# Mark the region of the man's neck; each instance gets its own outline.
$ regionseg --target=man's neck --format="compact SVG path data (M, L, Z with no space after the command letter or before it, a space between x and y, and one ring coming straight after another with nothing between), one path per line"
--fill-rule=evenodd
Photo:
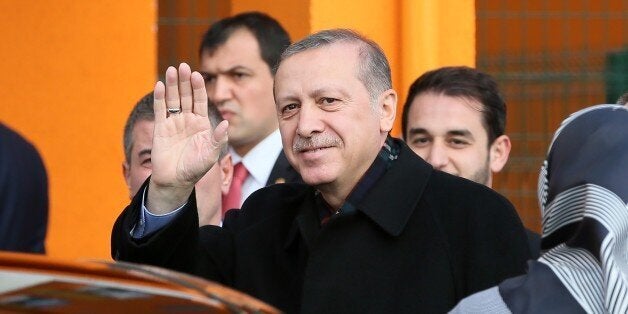
M344 187L344 188L339 184L330 183L325 185L319 186L317 188L323 198L333 209L338 210L342 206L353 187L358 183L356 181L350 188Z
M383 136L378 150L374 152L373 156L370 163L365 163L362 167L355 172L360 174L352 176L343 180L341 179L325 184L316 187L320 192L324 200L333 208L337 210L340 209L347 199L369 170L374 163L382 148L386 139L386 135Z
M231 145L233 149L239 156L243 157L258 144L260 143L258 142L251 142L249 143L243 144L236 146Z

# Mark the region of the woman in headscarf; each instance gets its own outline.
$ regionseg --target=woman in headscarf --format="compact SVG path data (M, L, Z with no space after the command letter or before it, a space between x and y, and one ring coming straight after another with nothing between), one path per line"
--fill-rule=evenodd
M542 255L538 260L529 262L528 274L506 280L499 285L463 299L450 313L628 313L628 108L615 105L599 105L580 110L564 120L555 134L539 177L539 201L542 214Z

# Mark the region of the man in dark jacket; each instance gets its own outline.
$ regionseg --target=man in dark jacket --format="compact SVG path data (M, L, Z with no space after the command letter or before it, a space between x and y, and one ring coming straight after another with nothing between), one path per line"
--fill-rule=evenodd
M437 171L418 157L402 142L388 136L395 117L397 94L392 89L388 62L377 44L349 30L329 30L314 34L291 46L284 52L275 77L274 93L285 155L308 185L295 184L275 185L256 192L244 203L241 211L228 212L222 228L209 225L198 230L193 185L216 161L219 147L227 141L225 121L212 131L204 115L205 94L200 74L191 73L186 64L167 70L166 84L158 83L155 89L156 132L153 148L153 175L115 223L112 238L112 253L115 259L153 264L197 274L221 282L259 298L287 312L322 313L402 312L443 313L455 305L462 297L495 284L501 279L523 273L528 253L523 227L510 203L486 187ZM145 210L169 220L159 227L136 228L143 223L139 218Z
M402 136L411 149L436 169L474 181L492 188L493 174L501 171L507 162L511 148L511 142L509 136L505 134L507 109L506 104L499 91L496 81L489 75L475 69L463 66L441 67L425 73L414 81L409 90L402 114ZM526 228L531 256L536 259L540 254L540 235Z
M35 147L18 133L4 125L0 122L0 250L34 253L45 253L45 240L47 231L49 203L48 194L48 182L46 170L41 157Z

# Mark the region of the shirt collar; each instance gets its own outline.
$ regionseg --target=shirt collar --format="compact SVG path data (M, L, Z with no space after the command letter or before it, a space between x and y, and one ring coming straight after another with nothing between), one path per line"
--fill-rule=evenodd
M275 163L282 149L281 135L278 128L259 143L244 156L238 155L233 148L229 148L234 165L240 162L242 162L252 178L263 186L265 185L271 173Z
M317 193L317 200L319 204L319 217L322 223L329 215L340 214L350 214L356 211L356 207L365 197L367 193L392 165L395 160L397 160L399 153L399 144L394 142L392 138L389 136L372 164L352 190L345 201L338 210L332 208L327 204L319 193Z

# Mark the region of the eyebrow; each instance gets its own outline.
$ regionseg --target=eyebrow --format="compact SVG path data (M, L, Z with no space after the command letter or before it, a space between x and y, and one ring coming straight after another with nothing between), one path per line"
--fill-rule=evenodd
M337 93L336 96L337 97L349 98L347 94L344 90L337 88L338 89L331 88L321 87L323 88L318 88L308 93L307 97L315 99L327 94L332 93L330 92ZM274 94L277 106L279 102L290 101L300 102L299 96L290 94L286 95L278 95Z
M242 65L237 65L235 66L234 66L225 70L219 70L216 72L203 71L199 71L199 73L203 74L212 75L228 73L232 73L237 71L241 71L252 72L252 70Z
M472 134L469 130L465 129L454 129L456 130L451 130L447 131L447 135L450 136L459 136L468 137L473 139L474 138ZM430 134L427 129L423 128L411 128L408 133L410 135L418 135L416 134L426 135Z
M300 100L297 96L291 95L287 95L283 96L275 97L275 102L277 107L278 107L280 102L299 102ZM274 93L274 90L273 91Z
M144 155L151 155L151 153L152 149L148 148L150 149L144 149L138 152L138 157L140 157Z
M411 128L408 132L409 135L425 134L429 134L429 132L424 128Z
M473 138L473 136L471 132L466 129L462 129L460 130L451 130L447 132L448 135L453 136L461 136L466 137Z
M345 91L341 88L337 88L334 86L330 87L332 88L326 87L318 88L312 91L309 95L310 97L315 98L321 97L323 95L330 93L337 93L342 97L348 97L348 96Z

